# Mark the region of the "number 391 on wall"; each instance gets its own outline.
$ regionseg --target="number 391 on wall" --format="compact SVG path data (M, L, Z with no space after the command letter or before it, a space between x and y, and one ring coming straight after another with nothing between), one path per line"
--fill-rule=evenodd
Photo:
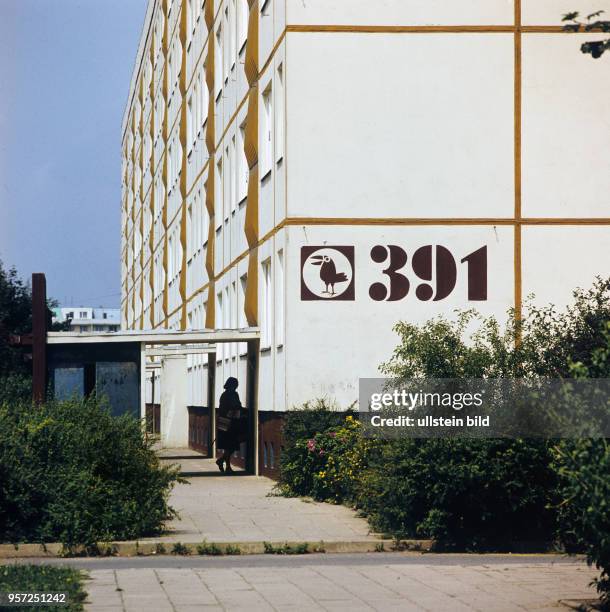
M370 251L370 258L373 263L381 265L379 280L369 286L368 294L373 301L398 301L406 298L413 288L415 297L421 301L440 301L450 296L456 287L459 275L466 274L468 301L487 301L487 245L461 258L458 265L456 258L449 249L441 245L426 245L419 248L413 253L409 261L409 255L402 247L395 245L376 245ZM303 246L301 250L301 300L306 301L323 300L354 301L355 295L354 246Z

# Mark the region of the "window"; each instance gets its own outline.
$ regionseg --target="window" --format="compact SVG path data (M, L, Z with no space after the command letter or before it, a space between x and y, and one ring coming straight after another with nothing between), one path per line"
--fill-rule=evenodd
M273 115L272 88L270 83L267 88L263 93L263 123L261 135L262 140L261 153L262 160L261 178L265 177L271 169L272 165L272 137Z
M239 328L247 328L247 322L244 307L246 289L247 281L247 274L245 274L240 277L240 291L241 289L240 300L241 308L239 308Z
M87 312L85 311L81 311L79 314L79 318L84 319L88 318L87 316Z
M167 173L169 189L170 194L173 186L173 160L172 143L169 144L167 155L168 156L167 163Z
M261 347L266 348L271 347L272 304L271 268L271 259L268 259L262 263L263 296L261 324Z
M226 46L225 51L223 54L224 61L223 62L223 78L225 85L228 81L231 59L230 55L231 37L231 29L229 13L229 6L226 6L224 13L224 22L225 42Z
M209 95L208 88L202 73L200 73L198 77L197 87L198 97L198 105L197 132L200 134L204 125L206 124L207 118Z
M221 291L217 295L217 304L216 323L216 327L222 328L222 323L224 318L223 305L223 296ZM224 356L225 344L221 342L217 349L217 360L222 360Z
M214 194L216 206L220 206L222 202L223 184L223 173L222 158L217 162L216 169L217 174L214 187L215 189L215 194ZM217 227L220 227L222 223L222 216L217 214L218 218L218 223Z
M223 329L230 329L231 313L232 305L229 298L229 287L226 287L224 291L224 306L223 319L222 323ZM230 355L226 354L226 356L227 357Z
M276 344L279 345L283 344L284 340L284 263L283 250L279 250L277 253L276 278L277 285L276 290L277 301L275 318L276 322Z
M169 54L168 63L168 83L169 81L168 88L169 91L168 98L169 96L168 105L170 104L173 90L173 68L174 58L173 47Z
M229 48L231 72L235 68L237 51L236 50L236 5L235 7L236 0L230 0L229 9Z
M187 47L190 46L192 38L194 31L195 20L194 11L195 0L188 0L187 13Z
M195 126L193 114L193 95L191 95L187 102L187 133L188 141L187 145L189 156L195 139ZM196 85L195 87L195 96L196 94Z
M216 39L215 43L216 47L215 52L215 60L214 65L215 73L214 77L215 87L215 98L217 99L222 89L222 73L224 62L223 58L222 39L222 23L216 31Z
M244 121L239 128L239 149L238 153L237 188L237 199L239 203L246 198L248 186L249 170L244 148L246 122Z
M188 238L187 249L187 256L189 260L191 259L193 254L195 251L195 220L193 214L193 205L189 204L187 211L187 222L188 230L187 234Z
M236 172L237 174L236 165L236 139L234 135L231 140L231 145L229 153L229 159L230 167L229 165L230 179L230 204L231 214L235 213L237 203L236 194Z
M231 328L236 329L238 325L237 316L237 285L235 281L233 281L231 287Z
M275 129L275 140L276 162L280 162L283 157L284 153L284 124L285 120L284 105L284 83L283 64L280 64L277 69L276 86L276 106Z
M103 313L102 317L103 319L107 319L108 317L107 313Z
M171 235L168 242L168 249L169 253L168 262L168 273L170 281L174 278L174 266L173 249L174 251L173 242L173 238Z
M244 49L247 39L248 28L249 10L248 0L238 0L238 16L237 20L238 36L238 47L240 55Z

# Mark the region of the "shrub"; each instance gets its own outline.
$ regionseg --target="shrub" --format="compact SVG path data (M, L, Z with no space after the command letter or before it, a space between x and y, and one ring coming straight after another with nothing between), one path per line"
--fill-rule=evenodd
M227 544L225 548L225 554L228 555L241 555L241 550L239 546L240 545L235 545Z
M31 402L32 396L32 381L29 375L14 373L13 374L0 377L0 404L5 403L11 404L24 402L27 403Z
M289 555L300 555L309 553L309 548L307 543L300 543L293 545L287 543L277 546L268 542L264 542L264 554Z
M209 543L205 541L197 546L197 551L199 555L206 555L217 556L222 555L222 550L219 546L214 543Z
M569 469L554 458L556 440L462 439L363 441L357 432L340 441L335 438L342 423L333 423L324 410L288 416L286 444L281 466L281 484L288 493L335 501L350 501L362 510L375 528L397 537L434 537L443 548L507 548L520 541L549 541L555 536L558 515L562 524L557 530L563 542L585 550L604 572L599 584L607 584L608 517L602 498L608 492L610 473L598 442L560 443L565 457L572 457ZM459 312L456 322L438 318L418 326L404 321L395 326L400 341L389 361L380 370L398 381L413 378L482 378L597 377L610 378L610 287L607 280L598 279L590 290L576 290L573 304L564 311L527 305L522 321L515 321L512 310L504 327L493 318L483 318L474 311ZM356 464L355 477L350 477L347 466ZM569 493L577 488L579 500ZM584 511L593 506L596 512Z
M367 516L374 529L401 538L431 538L436 540L438 549L509 549L518 541L551 541L555 526L554 511L548 508L554 500L554 474L550 466L550 447L547 441L442 439L420 440L406 439L386 442L378 445L368 459L370 465L363 474L355 503Z
M298 439L290 451L290 459L282 460L281 483L293 495L308 495L317 500L339 503L351 500L354 496L360 474L364 466L370 442L363 439L360 432L360 423L351 415L343 416L343 424L338 427L332 427L309 438Z
M323 400L317 400L306 404L298 409L287 413L283 429L285 447L281 455L280 470L280 488L284 494L312 496L318 499L327 499L328 495L321 493L325 486L320 482L320 491L314 491L314 482L319 482L319 476L314 478L315 474L323 471L328 461L328 455L324 456L324 449L331 451L331 455L335 457L341 440L321 440L331 428L340 428L346 421L346 415L353 419L353 413L340 411L336 406ZM318 437L317 454L310 451L308 447L309 441Z
M610 610L610 445L607 439L585 439L581 440L564 440L554 450L554 467L559 477L559 522L558 536L568 551L586 551L588 564L597 566L601 573L595 584L606 607ZM603 341L584 359L571 364L572 373L578 378L610 378L610 322L606 322L602 335Z
M171 554L176 555L180 555L185 556L190 554L190 548L186 545L180 542L176 542L173 546L171 552Z
M568 550L585 551L589 565L594 565L601 571L600 577L594 580L603 602L610 610L610 442L604 439L585 439L576 441L565 441L555 449L555 468L559 476L559 493L562 501L559 505L559 533L562 541Z
M50 402L41 407L26 403L0 404L0 512L0 541L33 541L40 542L61 541L68 547L129 539L158 534L166 521L176 514L168 504L170 489L178 479L177 469L162 466L143 434L139 420L129 416L114 417L103 405L92 399L83 401Z
M353 414L352 410L343 411L335 404L324 399L318 399L311 402L307 402L302 406L287 413L283 428L284 439L288 445L292 445L297 441L306 438L311 438L317 434L342 424L346 415Z

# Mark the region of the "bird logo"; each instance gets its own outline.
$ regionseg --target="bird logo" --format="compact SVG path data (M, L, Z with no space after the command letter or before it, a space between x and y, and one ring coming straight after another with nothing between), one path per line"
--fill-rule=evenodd
M302 300L350 300L354 300L353 267L354 256L353 247L302 247Z
M325 286L325 290L322 293L332 296L336 295L335 290L335 284L348 281L348 278L345 272L338 273L334 260L328 255L317 255L310 258L310 263L315 266L320 266L320 279Z

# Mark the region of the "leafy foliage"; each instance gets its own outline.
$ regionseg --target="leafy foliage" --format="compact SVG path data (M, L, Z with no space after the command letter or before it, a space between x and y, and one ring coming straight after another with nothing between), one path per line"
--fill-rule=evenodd
M0 515L0 541L62 542L68 547L129 539L158 534L166 521L176 514L168 504L169 492L178 478L176 470L162 466L142 432L140 422L131 416L113 417L104 406L92 399L48 403L41 408L30 403L0 404L0 411Z
M324 416L312 413L288 418L287 427L291 433L282 462L281 484L288 492L336 502L347 500L362 510L376 529L400 537L433 537L442 548L461 549L507 548L518 541L551 541L557 533L566 544L573 542L572 548L595 550L606 545L610 529L602 495L610 499L603 487L585 496L585 487L574 484L595 477L608 488L610 474L595 441L563 442L540 440L476 440L454 439L379 441L363 440L356 427L338 441L336 436L345 425L329 424L325 431L313 425L326 423ZM474 311L460 312L454 322L438 317L420 326L401 321L395 328L400 341L389 361L381 366L384 373L394 378L520 378L588 376L610 378L610 292L608 280L598 279L590 290L576 290L573 304L564 310L528 304L522 321L516 323L512 311L504 328L493 318L483 318ZM580 503L596 507L595 529L590 525L586 533L574 522L566 535L567 517L583 515L577 507ZM571 467L573 481L567 481L567 470L560 470L556 451L583 459L582 473ZM579 443L598 452L593 466L585 454L578 454ZM591 560L605 558L606 552L591 553ZM580 487L577 502L570 492L576 485ZM356 466L353 478L349 473L349 466Z
M570 32L610 32L610 20L599 19L606 11L600 10L592 13L586 16L586 21L579 20L580 14L578 11L569 12L563 15L562 22L565 22L564 30ZM610 49L610 39L605 40L589 41L582 44L581 49L582 53L589 54L596 59L600 58L606 51Z
M552 540L555 526L554 513L549 507L554 500L554 474L550 467L549 446L545 441L441 439L425 440L404 439L379 445L376 454L369 458L369 467L362 475L361 493L356 500L357 506L365 513L376 530L398 537L433 538L440 549L509 549L519 542L548 542Z
M82 572L71 568L40 565L13 564L0 566L0 593L17 592L21 593L44 592L61 592L67 594L68 605L44 606L47 610L61 610L72 612L83 610L83 603L87 595L83 589L84 576ZM38 612L41 608L40 604L31 606L19 606L19 610L29 612Z
M309 548L307 543L300 543L293 545L287 543L279 545L275 545L268 542L264 542L264 554L287 555L300 555L309 553Z
M32 328L32 299L30 287L19 276L15 268L5 269L0 260L0 401L7 399L11 400L31 397L31 362L23 349L10 346L10 336L30 333ZM59 324L52 324L52 313L50 309L56 305L56 301L50 300L47 306L47 328L59 331L65 329L65 325Z
M284 494L312 496L314 499L338 503L354 500L361 471L365 467L366 455L373 442L362 439L360 431L360 423L350 414L341 414L343 422L340 426L330 427L309 437L297 438L284 452L282 456L280 485L284 488ZM289 424L292 416L289 412L287 418Z
M601 575L595 582L604 604L610 610L610 442L604 439L585 439L573 441L562 441L554 450L554 468L559 477L558 494L561 501L559 505L559 536L567 550L586 551L589 564L594 565L601 571ZM610 378L610 322L607 322L602 334L605 343L593 350L587 364L581 362L571 363L573 374L579 378Z
M610 610L610 442L604 439L584 439L562 443L556 448L554 467L559 477L559 494L562 501L559 505L559 533L562 541L568 550L585 551L589 564L594 565L601 571L601 575L595 582L603 602Z
M509 311L507 321L503 329L494 317L483 318L474 311L459 312L456 321L449 321L441 317L429 321L420 326L401 321L394 327L400 341L390 360L380 366L382 372L397 379L430 378L493 378L572 377L574 362L586 367L592 366L596 350L605 346L605 330L610 317L610 280L598 278L589 290L577 289L573 294L574 302L563 311L558 311L554 306L538 307L531 302L527 304L521 321L515 322L514 311ZM515 337L521 340L515 344Z
M310 402L306 402L303 406L291 411L287 414L283 429L284 440L290 445L303 438L309 438L332 427L338 426L343 423L346 413L342 411L338 406L323 399L318 399ZM351 413L350 409L347 414Z

